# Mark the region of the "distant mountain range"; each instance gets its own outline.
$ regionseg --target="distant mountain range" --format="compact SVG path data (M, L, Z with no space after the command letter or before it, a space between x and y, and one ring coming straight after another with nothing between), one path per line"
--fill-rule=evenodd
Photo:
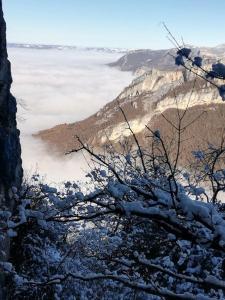
M117 48L99 47L85 47L73 46L57 45L53 45L37 44L33 44L15 43L8 43L8 48L19 48L30 49L49 50L53 49L58 50L74 50L93 51L107 53L119 53L123 54L129 51L128 49Z
M135 71L140 68L145 67L148 69L155 68L168 70L169 69L174 69L173 58L169 54L175 54L176 50L174 49L150 50L152 49L137 49L131 50L127 48L100 47L82 47L78 46L58 45L35 44L23 43L8 43L8 48L19 48L30 49L49 50L53 49L58 50L75 50L92 51L106 53L119 53L124 54L118 61L108 64L112 67L117 67L124 71ZM220 58L225 55L225 44L223 44L213 47L198 47L190 46L196 54L199 50L203 56L207 59L214 58Z

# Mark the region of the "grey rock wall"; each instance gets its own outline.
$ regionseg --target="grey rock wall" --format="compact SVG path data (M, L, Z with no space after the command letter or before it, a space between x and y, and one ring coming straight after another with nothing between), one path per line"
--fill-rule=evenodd
M19 136L19 130L17 129L16 116L17 107L16 106L16 101L10 92L11 85L12 81L10 63L8 59L6 43L6 25L3 14L2 7L2 0L0 0L0 210L8 209L8 210L12 211L15 203L11 195L11 187L15 187L20 188L23 174L21 156L21 150ZM10 239L6 237L0 240L0 260L6 260L10 249ZM7 293L4 289L4 278L0 268L0 300L7 299ZM1 221L0 226L1 228Z
M22 177L22 171L21 150L19 138L19 130L17 129L16 116L17 107L16 106L16 101L10 92L10 89L12 81L10 63L8 60L6 44L6 26L3 15L2 6L2 0L0 0L0 192L1 198L0 202L1 206L4 205L11 209L13 208L13 204L10 199L10 188L13 186L19 187L21 183Z

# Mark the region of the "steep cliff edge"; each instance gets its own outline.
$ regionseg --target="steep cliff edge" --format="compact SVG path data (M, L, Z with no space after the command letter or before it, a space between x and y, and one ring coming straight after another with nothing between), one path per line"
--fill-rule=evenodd
M19 138L19 131L17 130L16 115L17 108L16 107L16 99L10 94L10 89L12 81L10 63L8 60L6 45L6 24L4 20L2 8L2 0L0 0L0 210L12 210L14 205L14 201L12 196L11 187L15 187L19 188L21 184L23 171L22 172L21 150ZM9 251L9 238L1 236L0 247L0 260L6 259ZM4 280L0 269L0 299L5 299L4 292Z
M19 130L17 129L16 116L16 111L17 111L15 98L11 95L10 90L11 85L12 81L10 63L8 60L6 45L6 24L4 20L2 8L2 1L0 0L0 193L1 197L0 200L0 204L12 208L13 204L10 201L10 195L9 191L10 187L14 186L19 187L21 183L22 177L22 172L21 151L19 139Z
M206 110L206 114L193 124L192 128L193 134L199 139L193 139L192 143L188 142L191 147L185 147L189 153L200 146L206 146L208 142L214 142L215 132L219 133L224 127L224 121L225 105L221 99L216 89L202 79L195 80L191 74L184 75L182 70L163 70L152 69L134 80L116 99L105 106L95 114L82 121L71 124L62 124L50 129L42 131L37 135L45 142L50 145L51 150L55 147L56 152L62 154L80 145L78 145L74 136L78 135L83 141L96 148L100 148L105 144L109 142L117 144L120 141L131 136L131 132L127 129L127 125L118 107L118 103L123 109L132 128L133 132L139 136L142 143L146 145L145 130L145 126L157 127L168 133L168 125L163 121L162 114L169 110L169 118L176 115L176 108L185 109L187 105L190 108L186 118L187 123L192 121L196 111L200 113ZM184 156L190 158L187 152Z

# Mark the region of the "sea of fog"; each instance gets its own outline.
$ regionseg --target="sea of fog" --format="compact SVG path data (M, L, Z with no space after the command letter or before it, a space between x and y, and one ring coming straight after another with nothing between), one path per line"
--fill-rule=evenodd
M44 129L50 128L55 125L62 123L69 123L84 119L99 110L103 105L112 100L120 93L122 89L130 83L133 78L132 74L127 72L123 72L105 65L116 60L123 54L113 53L101 53L92 51L72 50L46 50L15 48L9 48L9 58L12 64L12 73L13 79L12 92L17 99L18 103L18 126L21 132L21 138L23 166L26 176L30 176L36 172L45 177L46 180L51 183L57 183L66 180L76 180L83 179L85 172L89 170L82 153L78 154L59 158L55 156L51 149L47 149L45 144L38 139L32 137L32 134Z

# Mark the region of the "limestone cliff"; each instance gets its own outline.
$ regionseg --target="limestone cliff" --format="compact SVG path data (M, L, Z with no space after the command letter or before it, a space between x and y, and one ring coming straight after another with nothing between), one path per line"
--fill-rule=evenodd
M191 121L195 111L207 111L207 116L212 120L221 121L213 123L218 125L216 129L207 125L207 118L202 118L191 127L199 139L195 139L190 150L198 148L199 144L205 145L206 141L201 141L201 136L206 137L209 142L214 140L215 132L220 132L224 126L224 121L225 105L215 88L202 79L195 80L192 74L184 74L182 68L177 70L161 70L153 69L146 72L137 78L127 87L122 92L116 99L105 106L95 114L82 121L71 124L65 124L59 125L51 129L42 131L38 135L42 140L55 147L56 151L61 154L77 146L74 136L77 135L84 141L93 146L99 148L108 142L117 143L125 137L129 137L132 133L127 129L127 125L118 107L118 102L125 112L133 131L138 135L143 143L145 143L145 125L153 126L155 123L159 127L165 127L169 125L162 122L161 114L169 110L171 116L175 114L176 108L185 109L188 105L190 113L187 116L187 122ZM201 134L198 132L201 127ZM161 122L156 122L157 118ZM203 123L199 127L199 122ZM167 133L167 128L164 129Z
M6 24L3 17L2 4L2 0L0 0L0 210L13 210L14 204L11 189L12 186L19 188L21 184L23 171L22 173L21 151L19 137L19 131L17 130L16 117L16 99L10 94L10 89L12 81L11 74L10 63L8 60L6 45ZM1 238L0 245L0 260L6 259L9 252L9 240L7 237ZM4 278L0 269L0 300L5 299L6 297L4 291Z
M10 90L12 79L11 74L10 63L8 60L6 45L6 25L3 17L2 6L2 1L0 0L0 189L1 201L0 199L1 206L4 205L12 209L13 203L10 202L10 195L9 191L10 187L15 186L19 187L21 183L22 177L22 169L21 158L20 156L21 152L19 138L19 131L17 130L16 117L16 111L17 111L15 98L11 95Z

